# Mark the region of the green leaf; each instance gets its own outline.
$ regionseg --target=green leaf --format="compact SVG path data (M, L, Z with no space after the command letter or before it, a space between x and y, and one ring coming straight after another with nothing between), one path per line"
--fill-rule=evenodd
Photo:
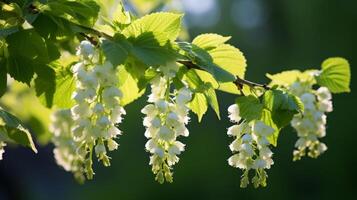
M277 142L280 131L280 128L278 128L274 121L272 117L272 115L271 111L267 110L268 109L264 109L262 110L261 121L262 121L267 125L273 128L275 131L272 135L267 138L270 143L274 146L276 147L277 146Z
M1 109L0 110L0 119L2 120L1 125L5 128L0 130L0 134L6 139L10 139L11 142L14 142L23 146L31 148L37 154L37 150L32 139L31 135L29 131L23 123L17 118L11 114Z
M121 98L120 104L123 106L127 105L131 103L141 97L145 92L145 88L139 88L139 83L138 85L139 80L137 76L134 72L129 70L125 67L121 66L119 69L119 88L123 94L123 98Z
M6 61L3 57L2 59L2 56L0 52L0 97L5 94L5 93L7 89L7 72L6 65Z
M153 66L164 65L175 60L177 58L177 54L173 47L171 42L169 41L164 33L147 32L142 34L136 38L129 38L129 40L132 44L133 47L131 53L138 59L142 62L149 66Z
M139 59L139 60L147 65L152 66L164 65L175 60L178 55L177 54L175 48L172 43L177 37L180 31L182 15L178 14L168 13L153 13L155 14L148 15L136 20L124 29L121 33L126 36L133 46L132 51L133 56Z
M240 116L248 121L257 120L255 119L260 119L262 115L263 105L258 98L252 95L248 95L250 96L246 96L238 97L236 101L236 102L239 108Z
M35 69L37 76L34 82L35 86L36 95L38 96L40 100L46 107L51 108L53 104L54 92L55 94L56 88L56 72L50 67L46 65L41 65L43 66L37 66Z
M265 110L271 113L265 113L265 120L267 121L271 120L270 124L274 124L273 128L277 131L288 125L296 114L299 112L302 113L304 109L304 105L299 98L291 94L281 90L270 90L264 93L263 102ZM278 137L278 133L274 135L274 141L276 141Z
M58 108L63 109L71 108L75 103L73 99L71 98L72 94L75 90L76 86L75 80L72 73L70 72L69 67L66 69L60 69L56 70L56 89L53 95L53 105L56 105Z
M89 27L92 27L95 23L97 19L100 7L94 0L75 0L77 1L71 0L48 0L47 4L41 5L39 7L40 11L46 14L46 15L58 17L65 19L73 23Z
M198 46L203 49L208 50L215 48L216 48L221 45L228 41L232 37L225 37L217 34L211 33L207 33L209 34L202 34L196 37L192 42L194 44Z
M213 63L214 63L224 70L227 71L232 74L241 77L239 78L244 78L246 67L246 60L242 52L238 49L228 44L223 44L214 49L210 50L209 53L213 59Z
M190 101L189 106L194 113L198 116L198 121L201 122L203 115L207 112L208 106L207 100L205 95L201 93L195 93L193 98L191 102Z
M327 87L333 93L337 93L350 92L350 83L351 77L350 66L347 60L343 58L339 58L337 57L335 58L330 58L326 60L322 63L322 71L320 75L316 77L317 81L319 85Z
M220 112L219 105L215 90L213 87L208 87L210 88L206 90L205 93L204 93L207 99L208 104L210 105L215 112L219 120L220 118Z
M316 83L315 82L315 78L311 75L317 71L315 70L307 70L304 72L302 72L298 70L289 70L291 71L286 71L272 75L273 74L266 74L267 77L272 80L270 84L269 85L273 86L275 85L284 86L286 87L292 84L296 81L309 82L312 84Z
M193 44L207 51L212 58L212 62L220 67L234 75L241 77L239 78L244 78L245 71L246 65L246 60L244 56L240 50L228 44L223 44L231 38L229 37L225 37L215 34L203 34L195 38L192 43Z
M176 40L180 31L181 27L181 22L183 15L179 14L163 12L155 13L143 17L133 22L127 27L123 30L122 34L129 38L130 37L137 38L143 34L148 33L156 33L155 35L160 33L166 38L172 41Z
M116 34L113 38L113 40L104 40L102 45L101 46L106 57L115 67L119 65L124 63L124 62L128 56L128 49L130 49L130 45L122 35L118 34Z
M7 4L2 2L0 2L0 37L4 37L19 31L19 28L24 22L22 11L19 5L15 3L11 3Z
M6 40L8 44L8 49L10 53L11 56L16 57L16 61L17 60L21 57L29 60L33 62L44 63L48 63L49 59L49 57L46 43L44 39L33 29L28 29L16 33L11 35L6 38Z
M46 41L33 29L28 29L12 34L6 38L8 44L8 48L9 56L6 60L6 64L8 73L16 80L29 84L34 74L36 67L45 65L52 61L57 59L60 55L56 47L52 42Z

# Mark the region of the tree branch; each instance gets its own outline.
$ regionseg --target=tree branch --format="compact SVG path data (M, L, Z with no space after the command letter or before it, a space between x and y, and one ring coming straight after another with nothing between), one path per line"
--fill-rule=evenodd
M243 79L237 76L236 75L236 80L232 82L237 86L237 87L240 91L241 90L243 89L243 85L246 85L252 88L256 87L260 87L266 89L264 90L268 90L272 89L267 85L265 84L261 84L246 80ZM177 61L177 62L186 66L187 68L191 69L195 69L204 70L198 66L191 61L181 60Z
M243 79L237 76L236 75L236 80L232 82L235 84L239 90L243 90L243 85L246 85L252 88L256 87L260 87L265 89L266 90L270 90L271 88L266 84L261 84L246 80ZM113 37L103 32L96 30L92 28L77 24L73 24L76 26L99 37L103 37L110 40L113 40ZM194 69L205 70L200 67L192 62L193 61L185 60L178 60L176 62L184 65L190 69ZM83 32L78 33L90 41L93 45L97 46L98 44L98 40L97 42L96 38L90 36ZM37 12L38 11L36 7L32 4L30 4L29 9L33 11L33 12Z

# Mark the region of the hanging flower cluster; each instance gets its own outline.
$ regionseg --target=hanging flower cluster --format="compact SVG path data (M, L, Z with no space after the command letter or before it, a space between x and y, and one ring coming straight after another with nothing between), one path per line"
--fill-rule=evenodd
M84 182L85 178L83 174L84 174L84 159L85 155L78 155L84 152L78 152L78 142L73 140L73 135L71 131L73 127L73 121L71 117L71 111L67 109L68 110L59 110L55 112L51 115L51 124L49 129L53 134L52 142L54 143L55 147L53 151L55 159L58 165L62 166L65 170L73 173L75 178L80 182Z
M192 99L192 92L186 87L181 88L172 95L170 93L170 75L174 74L168 70L165 76L155 78L151 84L151 93L148 100L149 104L144 107L141 112L147 116L144 119L143 124L146 128L145 136L149 139L145 146L146 150L152 154L150 157L150 165L152 165L152 170L156 177L155 179L160 183L169 182L173 182L173 174L171 170L172 166L179 161L178 155L184 150L185 145L179 141L177 141L177 136L182 136L186 137L190 134L186 126L189 121L188 113L190 109L185 105Z
M239 112L239 108L237 104L233 104L228 109L230 121L237 123L229 128L227 134L235 138L233 142L229 146L234 155L229 158L228 162L231 166L242 169L244 172L242 176L240 186L244 188L249 184L249 173L251 169L255 170L255 174L251 181L255 187L263 186L264 187L266 186L266 182L267 174L265 169L270 169L271 165L274 163L272 159L273 154L269 147L270 143L268 139L273 134L275 130L271 127L267 125L262 121L256 120L248 122L240 117Z
M6 143L2 141L0 141L0 160L4 159L3 158L3 154L5 153L4 147L6 146Z
M304 104L304 113L296 115L291 122L292 127L297 131L298 139L295 145L296 149L293 153L293 161L299 160L307 154L309 157L316 158L327 150L327 146L323 143L319 141L319 138L322 138L326 136L326 118L327 118L325 113L332 112L333 108L331 98L332 100L332 96L329 90L325 87L321 87L317 90L312 90L312 85L307 82L303 82L298 80L291 85L290 89L292 93L300 97L300 98Z
M71 116L73 123L70 130L62 130L69 131L75 147L75 152L82 158L78 159L84 164L84 169L77 169L86 173L88 179L92 179L94 173L92 167L92 163L93 151L96 156L106 166L110 166L110 161L106 151L112 151L118 148L118 145L114 139L122 132L115 126L122 121L122 116L126 112L120 104L121 92L116 86L118 82L117 71L107 60L104 64L100 64L99 59L99 53L91 43L84 41L80 44L77 54L82 61L74 65L72 69L76 82L76 89L72 97L76 103L70 110ZM62 143L58 143L56 151L60 151L67 148L62 148ZM60 159L59 163L65 168L72 169ZM57 155L64 154L67 152L56 152ZM57 131L63 131L59 129Z

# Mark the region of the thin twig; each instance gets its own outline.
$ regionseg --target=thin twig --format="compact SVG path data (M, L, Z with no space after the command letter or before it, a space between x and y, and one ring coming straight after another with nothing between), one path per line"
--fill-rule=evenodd
M270 90L271 88L269 86L265 84L261 84L246 80L243 79L237 76L236 75L236 80L232 82L237 86L238 90L242 90L243 89L243 85L246 85L252 88L256 87L260 87L265 89L266 90ZM185 65L187 68L192 69L196 69L205 70L200 67L192 62L193 61L184 60L180 60L176 62Z

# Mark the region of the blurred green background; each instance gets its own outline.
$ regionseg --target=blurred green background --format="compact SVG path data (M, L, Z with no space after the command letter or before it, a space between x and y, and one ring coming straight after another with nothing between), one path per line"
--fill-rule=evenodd
M333 96L335 111L328 115L327 137L322 140L328 145L328 151L316 160L308 158L292 163L292 153L297 136L291 128L286 128L280 135L278 148L274 149L274 165L269 171L268 186L265 188L255 189L251 186L244 190L239 187L241 171L228 166L226 159L231 155L228 146L232 139L226 135L226 128L231 125L227 117L226 109L234 100L235 96L219 93L222 121L218 120L211 110L204 118L200 125L191 113L192 119L189 125L190 137L179 139L187 145L186 151L180 156L180 161L174 168L174 183L161 185L155 181L149 165L149 154L144 151L145 137L140 110L145 104L145 96L133 104L126 107L127 115L121 127L125 134L119 140L120 148L112 154L112 167L95 166L96 175L93 181L89 181L84 185L78 185L70 174L58 167L53 159L52 146L40 148L37 155L24 148L7 148L4 160L0 162L0 200L14 199L53 200L74 199L78 200L117 199L261 199L334 199L338 198L353 199L356 194L355 189L357 185L356 116L357 110L355 105L357 101L355 78L353 66L357 61L357 1L347 0L304 0L294 1L278 0L272 1L258 0L185 0L181 2L186 13L185 22L191 36L206 32L215 32L220 34L233 36L231 43L243 51L248 61L247 79L263 83L268 81L265 77L265 72L274 73L295 68L299 69L318 68L323 59L334 56L342 56L350 61L352 68L352 93Z

